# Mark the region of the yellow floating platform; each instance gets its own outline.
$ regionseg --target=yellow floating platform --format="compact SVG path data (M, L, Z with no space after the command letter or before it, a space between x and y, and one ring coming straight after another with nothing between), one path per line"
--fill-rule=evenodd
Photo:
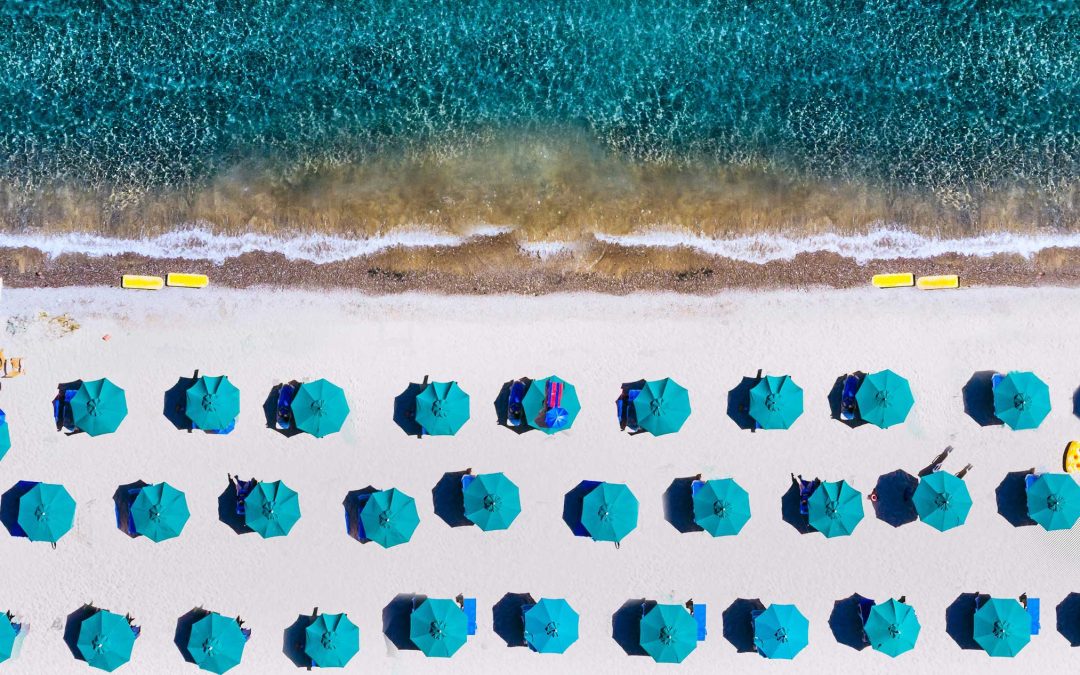
M937 275L935 276L923 276L918 278L916 284L917 287L924 290L947 289L954 289L959 287L959 275Z
M915 285L915 279L913 273L890 273L886 274L877 274L872 277L872 285L878 288L887 288L910 287Z
M194 288L203 288L209 285L209 279L207 275L199 274L177 273L168 273L166 279L166 284L171 287Z
M1070 441L1067 446L1064 456L1063 465L1064 470L1069 473L1080 473L1080 442L1076 441Z
M164 281L161 277L155 276L131 275L122 275L122 288L129 289L152 290L158 290L164 287Z

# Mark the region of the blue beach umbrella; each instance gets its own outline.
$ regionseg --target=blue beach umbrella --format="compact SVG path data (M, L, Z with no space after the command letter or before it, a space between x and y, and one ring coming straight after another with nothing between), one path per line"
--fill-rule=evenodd
M521 507L518 487L502 473L477 474L463 492L464 513L467 518L483 530L487 531L507 529L520 513Z
M788 429L803 412L803 390L788 376L765 376L750 390L749 414L762 429Z
M822 482L807 499L809 525L829 538L850 535L865 516L862 501L862 493L843 481L837 482Z
M159 542L179 536L190 516L185 494L167 483L163 482L142 487L131 505L131 513L136 532L155 542Z
M578 639L579 629L579 615L565 599L553 599L543 598L524 612L524 635L526 641L532 649L539 653L550 653L561 654Z
M748 493L731 478L708 480L693 494L692 502L695 523L714 537L721 536L737 535L751 517L750 506Z
M680 663L697 647L697 623L684 606L670 604L658 604L648 611L641 619L639 641L642 648L658 663Z
M366 538L377 543L386 549L409 541L419 524L419 517L415 501L412 497L394 488L373 493L369 497L360 512L360 518Z
M1012 371L1003 377L993 390L994 415L1013 430L1032 429L1037 428L1049 413L1051 409L1051 404L1048 387L1040 378L1033 373L1025 371Z
M80 653L88 664L92 667L110 672L129 662L135 641L135 635L125 617L115 613L103 610L99 610L81 622L76 645Z
M17 521L19 526L31 541L46 541L55 543L69 531L73 525L76 505L74 500L62 485L38 483L19 498Z
M691 413L688 390L670 378L646 382L633 403L638 426L656 436L668 434L679 431Z
M1047 473L1039 476L1027 490L1027 504L1029 516L1047 530L1063 530L1072 528L1080 516L1080 487L1071 475L1062 473Z
M1013 599L990 598L974 613L974 639L991 657L1014 657L1027 645L1031 637L1031 617L1019 602Z
M950 473L937 470L921 479L912 497L913 503L920 520L940 531L945 531L962 525L971 509L972 501L969 491L964 480Z
M338 614L320 614L305 630L305 641L304 652L311 659L314 666L323 668L330 667L343 667L359 652L360 630L343 612Z
M754 627L754 643L760 654L768 659L792 659L807 646L809 624L807 618L793 605L773 604L753 619Z
M463 609L454 602L447 599L426 599L410 614L410 641L428 657L448 658L452 656L466 643L468 627L467 619Z
M200 619L193 624L187 646L188 652L199 668L220 675L240 664L246 643L246 639L236 621L214 612Z
M639 502L636 497L625 484L608 483L604 482L594 488L582 499L582 524L595 541L609 541L618 543L637 527Z
M415 419L428 435L455 435L470 418L470 397L457 383L453 382L431 382L415 397L416 409Z
M301 516L298 494L281 481L259 482L244 500L244 517L246 526L257 532L264 538L286 536Z
M10 431L4 411L0 410L0 460L4 457L11 447Z
M7 661L13 657L15 650L15 645L18 635L18 633L10 618L6 614L0 614L0 662Z
M865 635L872 648L893 658L914 648L921 628L915 612L911 606L891 598L884 603L872 605L864 627Z
M574 385L554 375L546 378L532 381L522 399L522 406L528 425L550 435L571 428L581 407ZM557 384L562 386L561 400L554 406L549 406L549 394Z

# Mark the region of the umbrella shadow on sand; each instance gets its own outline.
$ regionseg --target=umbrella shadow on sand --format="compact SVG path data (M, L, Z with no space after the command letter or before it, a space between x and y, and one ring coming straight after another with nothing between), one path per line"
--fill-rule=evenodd
M218 519L237 534L243 534L255 532L247 526L244 516L237 513L237 494L235 485L230 481L229 485L225 489L218 498Z
M445 473L432 490L434 509L436 515L451 527L458 527L474 525L465 515L464 510L463 491L461 481L462 476L470 472L466 470Z
M178 430L191 431L191 422L185 413L186 405L186 391L197 382L199 371L195 370L192 377L179 377L176 384L164 393L163 402L163 416Z
M582 481L564 495L564 501L562 519L575 536L584 537L592 537L582 523L583 507L583 501L586 495L597 486L594 481Z
M278 384L271 389L262 406L266 425L266 427L288 438L304 433L293 425L283 429L278 429L277 424L278 402L283 384ZM291 382L292 386L297 387L299 383Z
M643 614L658 603L642 599L626 601L612 616L612 637L615 641L624 651L628 656L646 656L649 654L640 646L640 627Z
M85 661L84 657L79 650L77 645L79 632L82 622L95 614L99 610L90 603L86 603L66 617L65 627L63 637L64 643L69 649L76 660Z
M523 647L527 646L524 634L524 625L522 611L523 606L536 604L535 599L529 593L507 593L492 607L493 623L493 631L506 643L507 647Z
M781 497L781 508L783 521L787 523L797 530L801 534L806 534L816 531L809 525L808 516L800 512L800 490L792 483L788 489Z
M186 662L191 663L195 663L194 659L188 649L192 628L196 622L210 614L210 612L199 606L188 611L177 620L176 628L174 634L174 643Z
M724 639L734 646L739 653L747 653L756 651L754 640L753 611L765 611L765 605L757 598L752 599L738 598L724 610L721 616L723 628L722 630Z
M994 409L992 379L995 371L979 371L974 373L962 389L962 395L964 406L964 412L976 422L980 427L995 426L1004 424L994 415Z
M743 377L738 385L728 392L726 413L729 418L737 424L740 429L753 431L756 423L749 413L750 391L761 379L760 371L757 377Z
M981 597L985 599L989 596L972 593L963 593L954 600L946 609L946 632L962 650L977 650L981 648L974 639L974 615L976 608L976 600Z
M425 595L409 594L398 594L383 608L382 615L383 636L398 650L419 650L411 640L410 635L410 618L414 603L418 605L426 599Z
M998 513L1014 527L1035 526L1036 522L1029 517L1027 507L1027 495L1025 481L1030 470L1008 472L995 491Z
M424 391L426 385L419 383L410 383L402 393L394 398L393 421L406 435L420 438L422 434L422 427L415 421L416 409L416 396Z
M1073 647L1080 646L1080 593L1074 592L1068 594L1056 607L1056 627L1058 631L1069 643Z
M860 601L868 599L858 594L853 594L845 598L835 601L828 622L831 632L838 643L860 651L866 648L868 644L865 639L864 629L860 609Z
M510 392L513 385L516 380L510 380L503 384L493 404L496 414L497 424L505 427L516 433L521 434L529 431L533 428L524 421L518 426L511 426L508 422L509 398ZM522 378L527 390L528 385L532 382L527 378Z
M129 491L140 489L148 485L145 481L137 480L137 481L119 486L112 496L117 528L126 535L133 539L141 536L133 530L135 528L129 528L130 513L131 503L133 498Z
M305 651L306 641L306 629L316 619L317 609L310 615L298 615L296 621L283 631L283 653L297 668L312 668L312 663Z
M374 486L369 485L361 489L349 491L343 501L343 506L345 514L346 528L349 536L363 543L367 543L372 540L360 536L360 511L362 510L358 499L363 496L372 494L378 491Z
M827 398L830 410L830 414L831 418L840 422L850 428L856 428L867 423L858 416L850 420L846 420L841 417L841 410L843 395L844 385L847 378L847 373L837 378L829 392ZM865 373L857 372L853 375L865 377Z
M26 533L18 523L19 499L38 483L34 481L20 481L0 496L0 520L11 536L18 537L26 537Z
M66 401L67 396L67 392L77 392L82 386L84 381L80 379L72 381L59 383L57 387L57 395L53 401L60 413L56 419L56 430L65 432L65 435L69 436L83 433L83 431L76 428L70 431L65 431L65 418L68 423L73 424L73 412L71 408L70 403Z
M694 481L700 479L699 475L694 477L677 478L671 483L663 495L664 515L666 520L681 533L698 532L705 531L695 522L693 508L692 485Z
M871 502L877 518L895 528L915 521L918 517L912 498L914 492L918 485L918 479L905 471L898 469L897 470L881 475L876 484L873 494L878 498Z

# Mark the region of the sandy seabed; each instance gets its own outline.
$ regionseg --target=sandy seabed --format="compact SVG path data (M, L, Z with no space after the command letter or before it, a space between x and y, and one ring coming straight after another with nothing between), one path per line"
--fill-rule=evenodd
M78 502L76 526L55 548L0 534L7 581L0 602L32 625L19 658L3 666L6 673L88 673L63 642L65 618L86 602L135 616L144 629L125 673L196 672L173 643L179 617L196 606L243 617L254 633L237 673L286 673L298 670L283 653L284 630L313 609L347 613L361 628L361 651L346 670L361 672L647 672L661 668L644 656L628 656L613 638L613 614L629 600L708 603L710 635L681 666L683 672L998 672L1066 670L1080 655L1057 629L1056 606L1074 591L1079 534L1014 526L998 512L996 493L1007 473L1028 469L1059 470L1064 443L1080 434L1073 398L1080 383L1080 333L1068 329L1080 290L1044 287L967 289L936 294L872 289L736 292L697 298L670 294L457 297L408 294L378 297L343 291L177 290L143 294L104 288L4 290L0 307L8 326L0 344L9 356L24 356L27 375L3 382L0 402L10 421L13 447L0 464L0 490L24 479L64 483ZM868 513L851 537L830 540L799 532L781 518L781 497L790 486L789 472L849 482L867 495L882 475L901 468L914 475L948 443L956 448L945 469L975 464L967 479L975 503L966 526L944 534L918 522L895 528ZM450 662L395 648L383 635L383 608L403 593L477 597L479 632ZM962 648L947 632L946 609L962 594L978 591L1000 597L1041 597L1043 632L1013 661ZM966 414L962 389L978 370L1033 369L1050 385L1054 410L1038 431L982 427ZM703 533L681 533L666 520L662 496L675 479L696 475L736 478L750 493L753 517L740 536L714 539ZM434 513L432 490L445 473L503 471L520 486L524 511L508 531L484 533L474 527L451 528ZM924 627L915 650L896 659L838 643L829 626L835 603L856 593L882 601L905 594ZM262 404L278 381L325 377L345 387L353 411L341 433L324 439L282 436L266 428ZM581 639L563 657L508 646L493 629L492 608L508 592L567 598L581 615ZM573 429L550 437L537 432L518 435L497 425L493 402L504 381L554 373L576 384L584 407ZM906 424L892 429L849 428L831 418L827 395L838 375L889 367L910 378L917 403ZM738 597L797 604L810 621L810 646L792 663L767 661L727 641L721 615ZM303 517L288 537L270 540L235 533L216 516L229 473L283 480L299 492ZM641 501L640 524L620 548L573 536L562 519L564 495L583 479L627 482ZM242 411L233 435L215 436L179 432L163 415L163 392L194 372L229 375L242 392ZM159 544L128 537L116 528L111 496L120 484L167 481L186 492L193 517L180 538ZM424 376L457 380L472 396L472 419L456 437L415 439L392 422L394 396ZM681 433L659 438L621 434L614 413L620 382L672 376L690 389L693 414ZM728 390L759 370L791 374L806 391L806 412L789 432L744 432L726 415ZM59 382L107 376L128 391L129 416L116 434L96 438L55 432L50 403ZM422 521L411 543L389 550L348 537L341 504L348 490L397 487L416 498Z

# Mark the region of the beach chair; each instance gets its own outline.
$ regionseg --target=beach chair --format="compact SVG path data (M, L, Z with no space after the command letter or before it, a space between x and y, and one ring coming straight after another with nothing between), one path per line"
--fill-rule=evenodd
M356 500L357 504L356 509L356 535L359 540L367 540L366 533L362 521L359 516L361 512L370 498L370 493L357 495ZM347 528L348 530L348 518L349 514L346 510Z
M801 515L808 515L808 500L815 490L820 484L820 480L816 479L808 481L799 478L800 488L800 501L799 510Z
M275 423L275 427L279 430L287 430L293 428L293 417L291 409L291 405L296 393L296 388L292 385L287 383L280 385L277 403Z
M561 427L565 424L566 416L566 411L561 406L561 401L564 389L564 383L549 380L546 387L545 398L544 425L549 428L557 428Z
M247 481L236 479L236 514L239 516L245 516L245 499L259 482L253 478Z
M130 623L129 626L136 639L140 638L141 632L141 626Z
M2 365L3 375L4 378L12 378L23 374L22 357L13 357L9 359L4 358L2 350L0 352L0 365Z
M58 429L66 429L71 432L75 432L72 409L70 403L77 393L77 389L65 389L53 400L54 416Z
M844 380L840 405L840 418L845 421L853 421L856 417L857 409L856 394L860 384L860 380L855 374L848 374Z
M1026 604L1026 608L1031 621L1031 635L1034 636L1039 634L1041 627L1040 618L1041 602L1039 598L1034 598L1028 597Z
M466 616L467 624L467 636L475 636L477 631L476 606L476 598L462 598L462 608Z
M245 642L249 641L251 637L252 633L251 629L241 627L240 630L244 638Z
M524 416L523 399L527 388L524 380L516 380L511 384L508 396L507 411L507 425L513 427L521 426L524 422Z
M616 400L620 429L635 432L639 430L635 409L632 403L641 392L641 389L629 389L625 393L625 395Z
M704 603L694 603L691 613L697 624L697 641L701 642L705 640L707 635L707 605Z

